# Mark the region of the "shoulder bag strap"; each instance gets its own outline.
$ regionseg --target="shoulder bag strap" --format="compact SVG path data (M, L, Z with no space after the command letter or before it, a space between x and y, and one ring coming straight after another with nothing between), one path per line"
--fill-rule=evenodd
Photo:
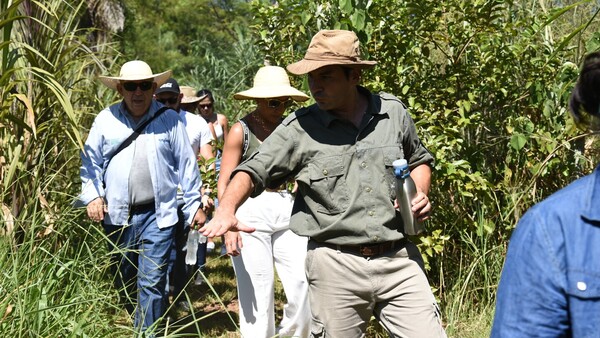
M131 144L141 133L149 123L155 119L168 109L168 107L161 107L154 115L154 116L147 120L136 128L132 134L127 137L117 148L110 156L107 160L104 169L106 171L112 159L116 155Z

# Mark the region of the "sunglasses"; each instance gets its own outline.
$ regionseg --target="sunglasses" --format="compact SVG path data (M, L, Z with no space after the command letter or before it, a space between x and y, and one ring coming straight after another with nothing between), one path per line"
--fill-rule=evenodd
M176 104L178 100L178 97L173 97L169 98L157 98L156 100L164 105L165 104Z
M288 99L287 99L283 101L276 99L271 99L269 100L268 100L267 104L269 108L277 108L281 105L283 104L286 108L290 107L292 104L292 100Z
M126 82L122 84L123 88L128 91L132 92L136 90L139 88L143 91L147 91L151 89L153 85L153 82L149 81L145 81L143 82L138 82L140 83L132 82Z
M198 107L200 109L211 109L213 106L213 104L199 104Z

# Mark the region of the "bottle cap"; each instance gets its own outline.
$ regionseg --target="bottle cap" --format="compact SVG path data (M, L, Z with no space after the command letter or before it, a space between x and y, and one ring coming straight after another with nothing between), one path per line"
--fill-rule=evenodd
M397 159L399 160L395 160L392 164L395 169L401 168L405 168L408 167L408 164L406 159Z

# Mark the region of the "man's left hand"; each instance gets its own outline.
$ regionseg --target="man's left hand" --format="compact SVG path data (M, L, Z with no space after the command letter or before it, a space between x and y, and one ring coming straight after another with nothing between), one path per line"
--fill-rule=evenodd
M202 209L203 208L199 208L196 213L190 226L190 229L198 229L204 226L205 223L207 219L207 217L205 213Z

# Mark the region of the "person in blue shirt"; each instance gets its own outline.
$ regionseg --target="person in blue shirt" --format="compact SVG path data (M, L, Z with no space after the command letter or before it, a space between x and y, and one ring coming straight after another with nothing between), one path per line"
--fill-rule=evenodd
M119 93L124 100L104 109L97 115L91 128L81 156L82 164L81 169L82 191L79 199L86 207L88 217L94 221L101 222L109 240L109 251L113 252L113 271L116 275L115 285L125 299L125 306L131 314L135 310L134 324L137 329L150 335L156 327L155 323L164 315L167 303L165 289L168 257L174 236L174 226L178 221L177 190L180 185L184 204L182 208L186 222L192 227L202 226L207 218L201 207L201 181L195 156L183 123L175 110L167 109L155 118L162 105L152 98L156 88L170 77L171 71L155 74L145 62L137 60L124 63L118 77L101 76L99 80L105 85ZM122 142L129 137L138 125L152 119L136 139L120 152L116 152Z
M528 210L518 224L511 238L497 294L496 310L491 334L491 338L536 337L600 337L600 246L600 166L593 173L577 180ZM571 95L570 109L575 120L581 125L594 126L594 121L600 117L600 51L586 56L576 85Z
M182 103L185 96L177 81L173 78L169 78L165 83L158 87L154 95L155 99L163 105L177 111L184 124L195 155L207 160L214 158L212 144L212 135L207 123L203 118L182 108ZM185 262L186 252L186 245L189 229L186 225L181 211L180 218L175 231L175 242L169 258L167 292L173 295L173 303L177 308L188 311L192 308L183 294L188 282L189 277L196 273L195 266L187 266ZM197 264L203 272L206 261L206 243L200 243L197 252ZM203 211L208 214L213 202L207 194L202 194ZM184 204L180 194L178 194L178 205L183 206ZM201 99L197 97L196 102Z

